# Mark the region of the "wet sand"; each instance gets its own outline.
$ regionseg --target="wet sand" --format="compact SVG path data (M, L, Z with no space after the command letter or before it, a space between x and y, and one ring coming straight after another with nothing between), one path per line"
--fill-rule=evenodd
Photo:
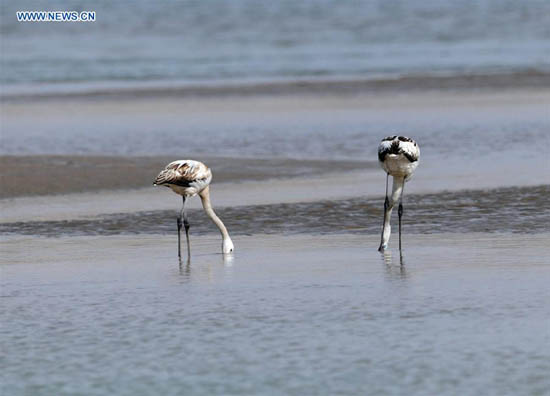
M178 266L173 238L155 235L141 236L48 238L12 237L2 240L2 292L3 306L1 331L3 344L2 389L7 394L102 394L171 393L173 389L184 389L194 394L249 394L284 393L356 394L363 393L396 394L406 388L409 394L485 394L489 388L494 395L543 394L549 388L548 305L550 276L548 234L526 235L500 234L443 234L431 235L408 235L402 263L394 250L381 255L376 251L378 236L353 235L235 236L236 254L227 258L219 254L219 236L193 237L193 261Z
M267 180L243 181L238 175L234 180L238 182L218 182L216 168L211 189L214 208L316 202L326 200L342 200L360 197L367 199L384 197L385 174L375 165L365 162L363 170L351 170L356 164L352 161L343 166L341 172L335 173L333 167L329 173L315 174L324 171L323 163L318 167L307 161L295 161L286 172L293 177L283 178L268 178L274 174L269 171L259 170ZM100 190L95 192L67 194L52 196L36 196L0 199L1 223L28 221L48 221L82 219L103 215L168 210L176 211L180 205L179 197L167 188L153 186L141 189L129 190ZM530 187L550 184L550 175L539 171L545 166L546 158L540 158L526 161L526 167L517 166L519 161L506 163L494 163L489 159L481 169L478 164L461 164L442 173L438 163L431 164L424 160L412 180L407 185L407 194L429 194L467 190L487 190L508 187ZM201 208L200 200L196 198L189 201L189 209ZM300 177L295 175L302 172L311 173L309 177ZM282 160L279 169L284 169L289 162ZM538 172L526 172L529 167L539 169ZM228 180L236 174L226 173ZM139 177L145 183L149 179ZM253 173L245 168L242 172Z
M408 194L405 202L404 229L406 233L431 234L444 232L467 233L477 232L540 233L550 232L550 185L529 187L511 187L487 190L467 190L426 194ZM331 233L358 233L374 235L380 233L380 220L382 216L383 198L356 198L305 202L223 207L217 208L217 212L233 235L250 235L259 233L289 235ZM28 235L53 237L64 236L140 234L162 234L175 235L175 221L179 208L174 207L169 210L151 210L140 212L103 214L88 218L6 222L0 223L0 235ZM191 235L217 234L217 230L201 209L188 211L191 224Z
M156 176L167 164L175 159L173 156L158 157L114 156L37 155L33 156L0 156L0 199L23 196L54 195L81 192L131 189L149 187ZM376 161L369 162L353 161L331 161L331 169L327 170L327 161L315 160L235 158L219 157L201 157L201 160L211 168L215 174L216 183L251 181L316 176L332 172L344 172L361 169L378 168Z
M386 125L389 119L400 117L404 126L421 119L429 121L435 116L442 129L473 116L478 129L459 132L458 138L466 138L463 142L438 130L433 131L422 143L421 165L407 188L407 194L425 194L452 191L531 186L550 184L547 157L540 155L526 155L520 136L540 136L546 122L550 91L542 84L535 88L528 84L507 88L492 84L491 89L477 90L473 83L466 89L455 91L407 90L405 85L401 91L376 93L361 91L353 95L340 95L338 90L326 92L322 95L308 95L293 91L278 95L212 96L93 98L52 98L45 100L5 101L2 105L2 143L21 155L0 157L0 206L3 222L79 219L107 214L168 210L180 205L177 197L167 190L153 189L150 184L158 170L171 160L188 157L203 160L213 169L213 202L216 207L259 205L379 197L383 194L384 173L377 167L375 149L382 133L394 133L391 129L378 132L367 129L349 133L362 125L363 117L372 124ZM513 122L519 118L519 134L511 152L496 131L487 139L477 139L486 135L484 122L501 119L504 114ZM307 156L302 152L315 145L322 146L308 155L338 152L346 158L304 159L276 157L288 149L296 156ZM208 142L218 138L218 148L235 141L235 156L217 156L208 150ZM179 153L159 156L119 155L97 156L96 152L142 152L144 148ZM180 124L186 124L186 142L200 141L193 149L169 143L178 137ZM296 134L285 135L286 124L279 124L275 130L269 130L270 121L291 119L290 127L309 126ZM274 157L247 158L242 153L254 152L265 143ZM78 155L27 155L43 151L50 152L67 151ZM330 122L330 133L318 135L311 133ZM205 140L203 145L199 135L208 130L220 131ZM248 125L268 129L252 136L248 130ZM343 141L337 139L338 130L350 136ZM281 137L267 142L261 134ZM191 208L201 207L197 200L192 200ZM497 131L503 126L488 124ZM351 118L360 126L347 124ZM226 131L228 123L237 128ZM546 144L544 135L539 146ZM334 145L322 145L332 140Z

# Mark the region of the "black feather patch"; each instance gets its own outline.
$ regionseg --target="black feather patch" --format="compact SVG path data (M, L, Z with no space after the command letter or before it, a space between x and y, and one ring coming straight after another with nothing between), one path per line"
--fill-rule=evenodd
M179 180L175 180L173 181L169 181L164 184L169 184L184 187L190 187L190 183L194 182L192 181Z
M418 160L418 157L416 156L414 156L404 151L403 150L403 154L410 162L414 162Z
M400 137L395 136L391 136L382 140L382 142L387 141L391 141L391 145L378 152L378 157L380 162L384 162L386 155L391 154L400 155L398 154L403 154L410 162L414 162L418 160L418 157L407 152L403 150L400 146L400 142L407 142L414 143L414 141L408 137L398 136Z
M388 151L391 154L396 154L396 155L401 153L400 144L398 140L393 140L391 145Z

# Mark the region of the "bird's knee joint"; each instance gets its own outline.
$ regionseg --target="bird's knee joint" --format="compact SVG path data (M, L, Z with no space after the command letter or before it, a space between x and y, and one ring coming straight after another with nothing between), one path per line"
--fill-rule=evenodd
M184 226L186 230L189 230L190 227L190 223L186 220L184 220Z
M403 213L403 208L402 204L399 204L398 210L398 214L400 217Z

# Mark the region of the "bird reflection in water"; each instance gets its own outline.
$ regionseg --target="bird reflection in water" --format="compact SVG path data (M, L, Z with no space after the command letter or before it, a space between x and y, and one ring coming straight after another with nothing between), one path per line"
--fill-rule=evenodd
M179 266L179 275L189 277L191 272L191 258L189 254L185 260L184 259L183 261L181 257L178 258Z
M401 279L407 277L407 274L402 250L400 250L399 255L399 262L394 264L394 260L392 256L392 252L388 250L384 250L381 254L381 257L383 262L389 275L394 276L398 275Z
M199 266L195 268L195 275L197 275L197 271L202 274L207 274L207 278L212 278L216 272L220 272L215 268L219 265L215 263L217 260L213 262L209 260L205 261L201 263L199 259ZM221 261L217 261L221 263L224 269L224 273L227 275L233 273L233 268L235 261L234 255L230 253L231 254L216 254L216 256L221 257ZM179 258L178 261L179 275L188 279L192 278L191 277L191 259L188 255L187 259ZM212 255L203 255L208 256L212 257Z
M233 267L234 261L234 255L231 253L227 254L222 254L222 256L223 264L225 268L229 268Z

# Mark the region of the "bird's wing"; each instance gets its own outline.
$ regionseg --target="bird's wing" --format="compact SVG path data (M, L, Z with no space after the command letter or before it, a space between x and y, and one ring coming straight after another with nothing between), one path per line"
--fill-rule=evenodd
M384 138L381 142L378 147L378 157L380 162L384 161L386 155L390 153L392 144L392 140L386 140L389 138Z
M414 162L419 160L420 153L419 147L414 140L410 139L410 141L401 141L399 146L401 151L410 162Z
M199 161L189 160L179 160L168 164L164 170L160 172L155 181L154 184L158 185L167 184L171 184L185 187L189 187L191 183L208 178L210 171L208 167Z
M388 136L383 139L382 138L382 142L388 141L390 142L397 138L397 135L391 135L393 136Z

